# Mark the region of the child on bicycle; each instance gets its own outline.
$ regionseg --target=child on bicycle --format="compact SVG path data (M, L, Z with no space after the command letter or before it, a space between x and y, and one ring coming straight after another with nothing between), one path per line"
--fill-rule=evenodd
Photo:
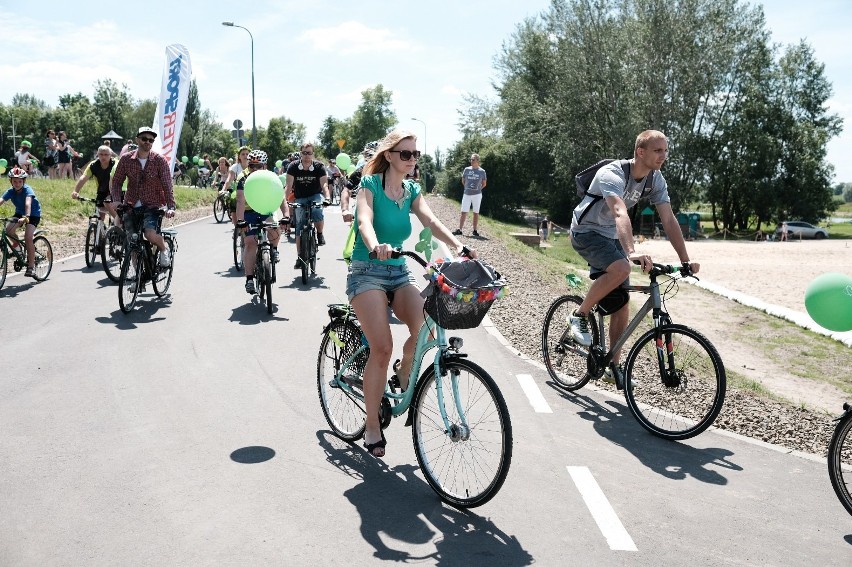
M404 344L402 359L395 370L402 388L407 388L407 378L412 364L417 334L423 322L424 301L403 258L391 259L394 247L400 247L412 232L410 213L415 213L423 226L431 229L433 234L459 254L464 247L435 216L422 196L420 186L404 177L412 172L420 156L416 148L416 137L408 131L394 130L380 142L373 157L364 167L356 206L358 228L347 280L347 295L370 346L370 354L363 374L366 411L365 447L373 457L384 457L386 442L379 422L379 408L384 391L393 344L387 308L389 304L398 319L407 325L410 335ZM470 256L475 258L477 252L470 250ZM375 252L375 260L369 257Z
M0 198L0 206L7 201L12 201L15 207L15 214L12 220L7 224L6 229L7 234L16 239L15 233L18 227L25 226L25 243L27 254L27 265L25 276L30 277L35 277L34 271L35 263L35 250L33 239L36 228L40 222L41 212L41 206L32 188L23 181L29 176L26 171L19 167L13 167L9 174L11 186Z

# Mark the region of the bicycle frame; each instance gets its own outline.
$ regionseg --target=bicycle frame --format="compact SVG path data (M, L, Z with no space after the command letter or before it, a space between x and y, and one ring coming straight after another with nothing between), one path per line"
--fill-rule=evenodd
M446 339L445 330L436 324L427 314L426 319L419 331L415 347L412 366L409 375L409 382L408 387L404 392L394 393L386 386L384 397L397 402L391 406L391 413L393 417L397 417L409 410L413 397L423 361L427 353L434 348L438 348L432 363L434 367L436 377L442 376L441 365L450 347ZM350 395L361 401L365 400L363 395L354 390L343 378L344 374L358 357L370 345L362 344L343 364L335 376L336 384ZM451 424L447 415L444 402L443 381L436 379L436 392L442 420L447 431L451 431ZM459 399L457 381L451 377L454 402L458 413L464 426L469 427Z

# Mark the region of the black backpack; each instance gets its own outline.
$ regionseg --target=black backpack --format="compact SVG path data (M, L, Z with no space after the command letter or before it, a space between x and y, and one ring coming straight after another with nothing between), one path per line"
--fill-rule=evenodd
M590 195L588 192L595 175L600 168L615 161L619 161L625 176L625 187L630 179L631 164L629 159L617 160L609 158L601 160L578 173L575 177L576 189L576 193L581 199L590 196L593 200L585 209L578 219L577 224L581 223L583 218L597 202L603 199L603 195ZM653 183L654 172L652 171L646 178L645 184L643 188L641 199Z

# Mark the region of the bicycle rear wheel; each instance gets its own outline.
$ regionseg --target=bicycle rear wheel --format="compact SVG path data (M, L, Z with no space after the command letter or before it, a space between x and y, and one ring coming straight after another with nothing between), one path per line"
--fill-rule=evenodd
M139 291L143 284L142 279L143 250L136 249L127 253L124 258L121 271L118 294L121 311L125 313L130 313L134 307Z
M696 436L708 428L718 415L723 405L726 389L726 374L721 358L715 348L703 335L688 327L676 324L666 324L662 329L664 344L657 347L654 328L643 334L631 349L624 367L625 381L625 395L628 406L641 425L651 433L670 440L682 440ZM661 370L657 355L662 349L665 369Z
M123 229L117 226L112 226L106 231L105 240L101 252L101 259L104 270L110 280L117 283L120 281L121 270L124 253L125 239L125 234Z
M419 381L415 395L412 434L417 460L427 481L440 498L451 505L468 508L479 506L489 501L500 490L508 473L512 454L512 428L506 403L494 380L478 365L466 359L454 359L444 363L446 375L440 377L443 388L443 406L450 424L450 432L446 431L437 394L434 365L430 365ZM454 403L454 391L459 399ZM459 406L463 411L463 417L458 412Z
M244 233L235 227L233 235L233 248L234 266L237 271L243 271L243 255L245 250Z
M84 257L86 266L90 268L94 265L97 254L96 229L97 225L96 224L90 224L87 231L85 243Z
M365 406L363 400L340 386L335 378L341 367L361 346L362 331L353 321L339 318L332 322L323 337L320 347L317 364L317 381L318 393L322 409L329 426L338 437L350 442L360 439L363 435L366 424ZM369 349L364 349L352 363L343 379L359 395L363 396L363 370L369 355Z
M848 411L845 415L841 417L834 431L828 450L828 466L831 482L837 496L848 512L852 515L852 464L852 411Z
M542 358L550 376L558 386L570 391L578 390L587 384L591 377L588 371L589 348L575 343L571 336L568 318L582 302L582 297L567 295L558 298L553 302L546 313L542 329ZM599 344L599 332L595 318L589 316L588 322L593 344Z
M213 210L214 208L214 217L218 223L224 222L227 217L227 212L228 208L223 198L220 196L214 200Z
M157 264L154 268L153 287L155 294L159 297L163 297L169 289L172 278L175 259L175 251L174 242L170 235L164 234L163 237L171 261L169 267L162 267Z
M34 238L33 242L35 250L34 275L34 279L38 281L42 281L46 280L52 270L53 258L52 246L45 236L39 235Z

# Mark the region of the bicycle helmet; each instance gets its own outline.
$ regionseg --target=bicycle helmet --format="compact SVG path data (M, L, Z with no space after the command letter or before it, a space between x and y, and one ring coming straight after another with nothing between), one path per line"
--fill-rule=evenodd
M379 141L372 141L365 144L363 151L364 157L369 158L375 155L377 149L379 145Z
M28 173L22 168L16 166L11 169L9 173L9 178L18 178L22 179L28 177Z
M264 165L267 164L268 158L267 153L261 150L252 150L248 155L248 160L249 164L260 164Z

